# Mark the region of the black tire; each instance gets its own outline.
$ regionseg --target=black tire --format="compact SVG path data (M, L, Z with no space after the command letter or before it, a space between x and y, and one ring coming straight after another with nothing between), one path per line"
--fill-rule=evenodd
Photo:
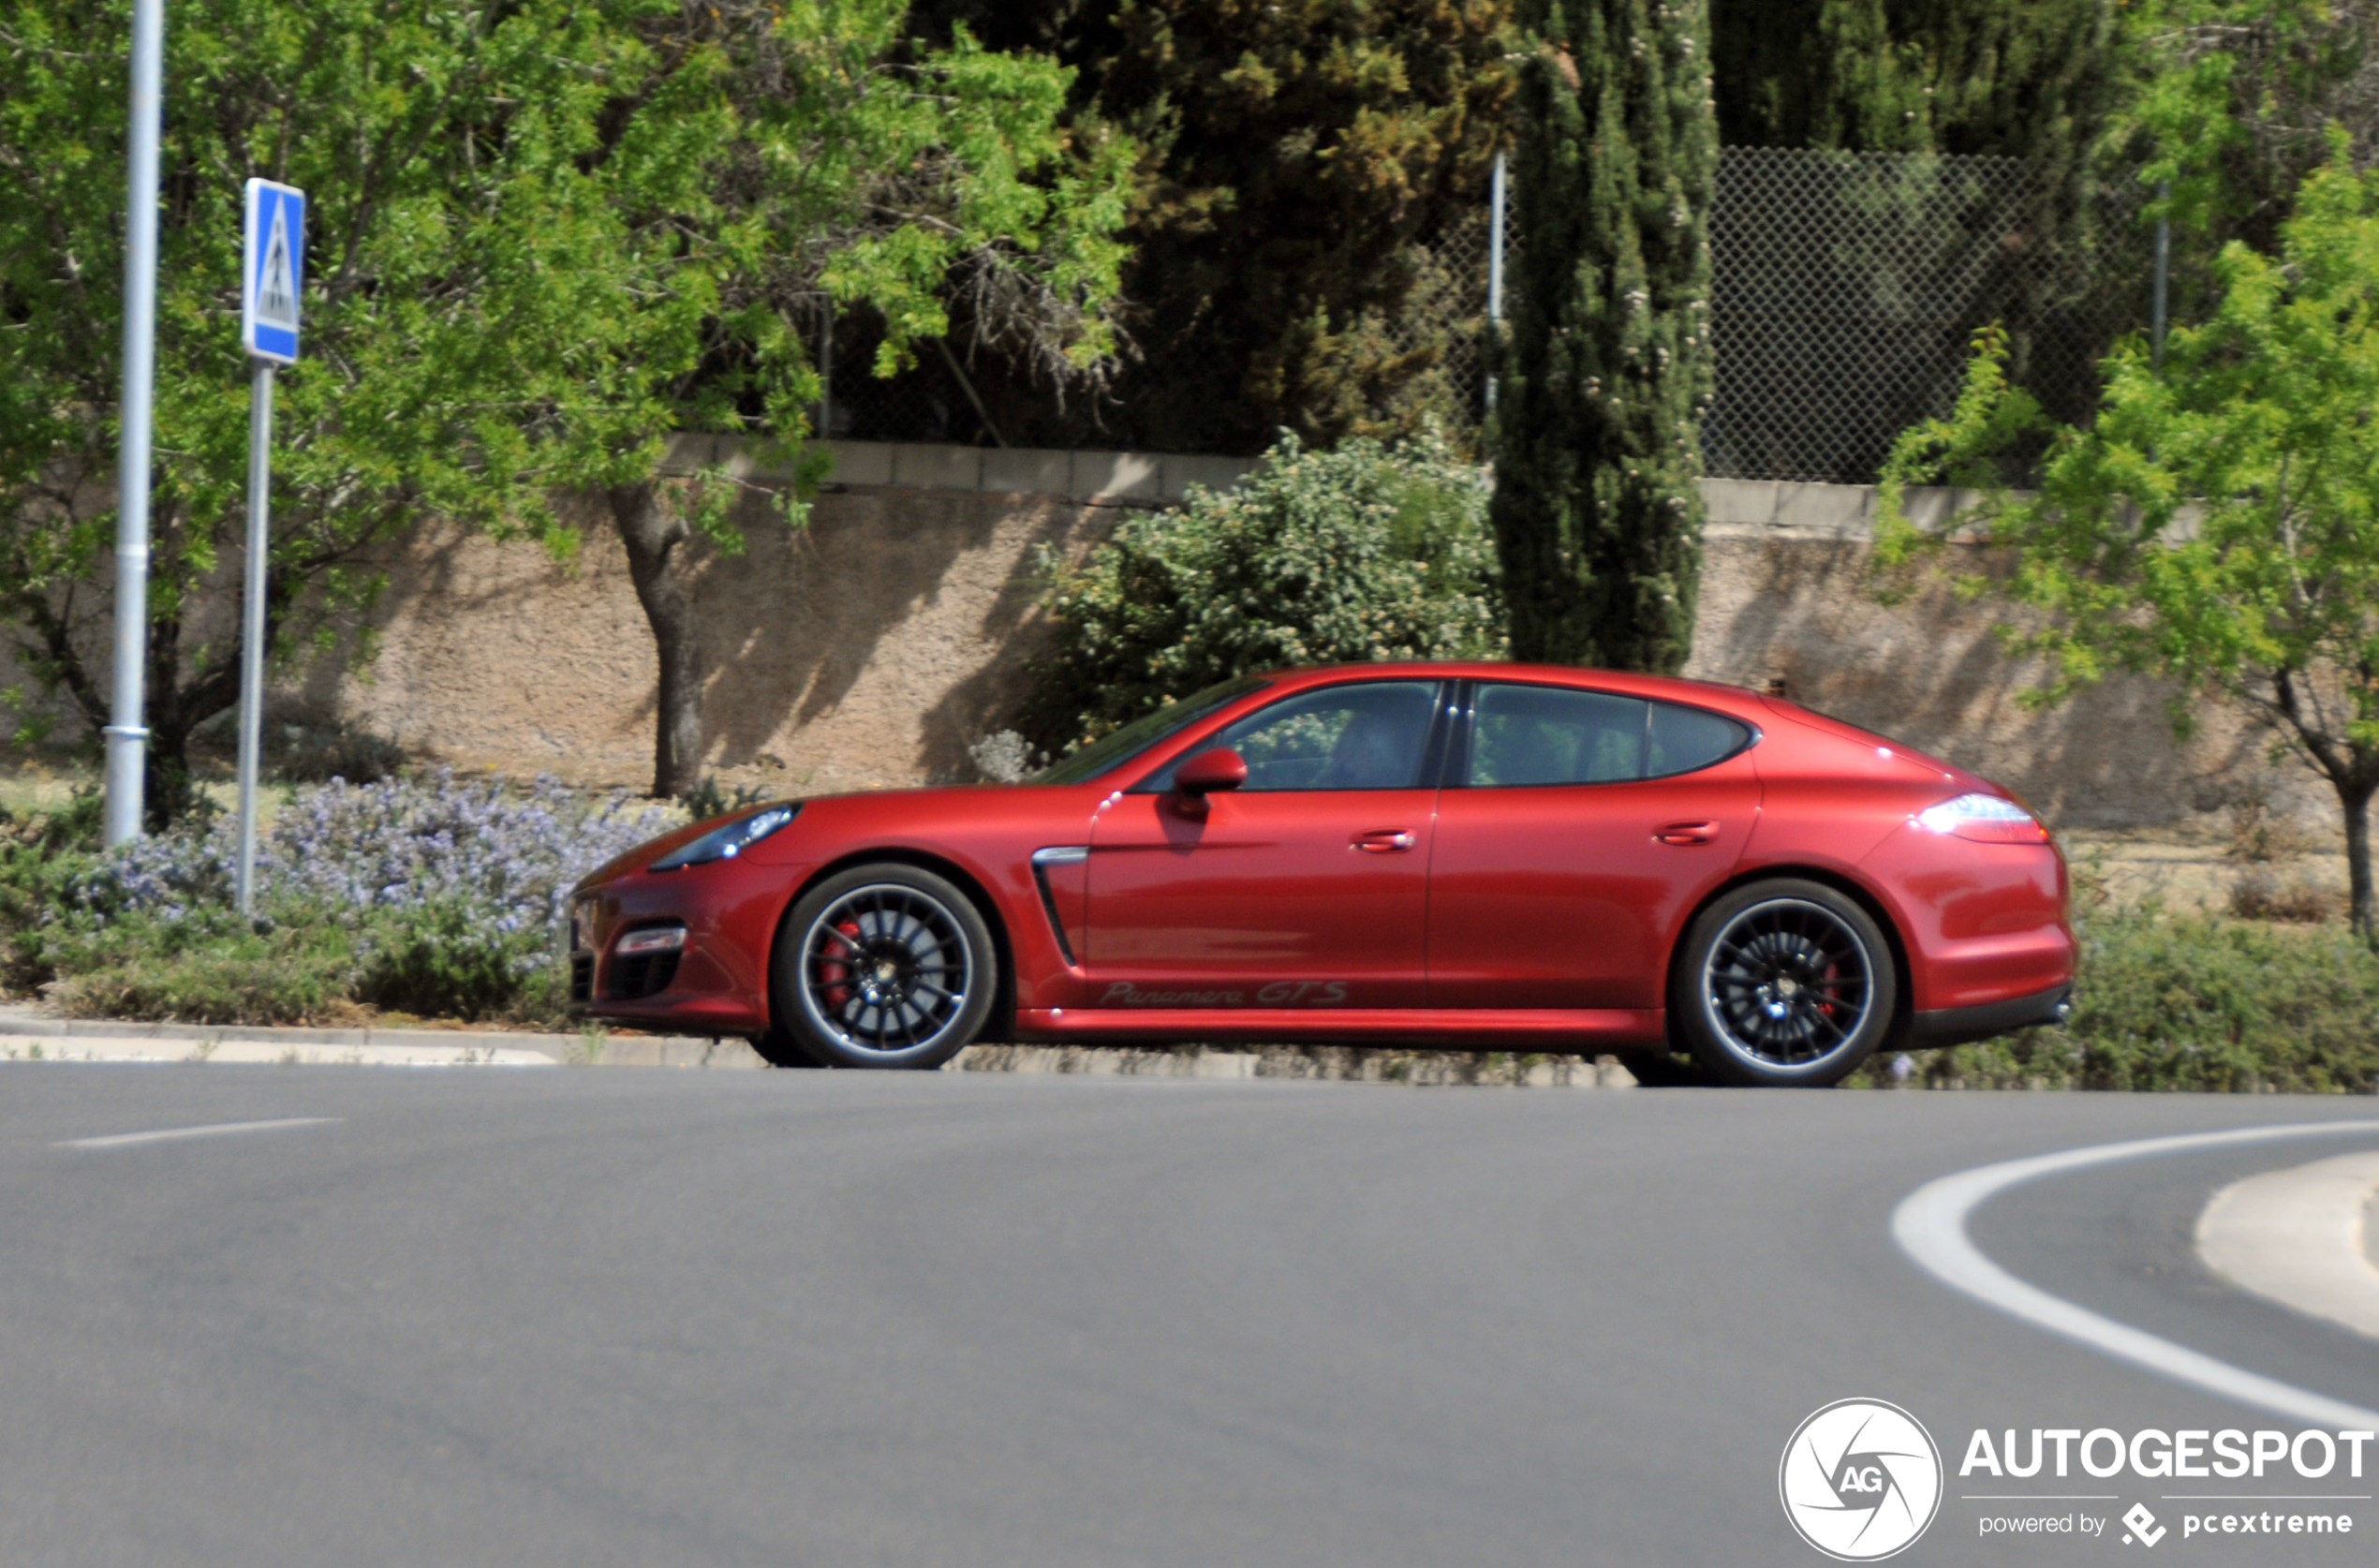
M1670 998L1675 1030L1711 1083L1761 1087L1829 1087L1854 1072L1889 1034L1898 1002L1894 956L1886 936L1862 906L1828 886L1797 879L1777 879L1744 885L1716 901L1692 925L1676 966Z
M772 963L772 1004L776 1026L762 1053L787 1066L778 1054L829 1068L930 1070L943 1065L976 1037L990 1015L998 987L997 949L988 926L973 902L944 878L905 864L878 864L853 867L820 881L796 901L780 930Z
M1705 1082L1698 1065L1669 1051L1645 1051L1618 1052L1618 1059L1641 1087L1692 1087Z
M825 1065L814 1058L791 1033L778 1026L751 1041L755 1052L772 1067L782 1069L816 1069Z

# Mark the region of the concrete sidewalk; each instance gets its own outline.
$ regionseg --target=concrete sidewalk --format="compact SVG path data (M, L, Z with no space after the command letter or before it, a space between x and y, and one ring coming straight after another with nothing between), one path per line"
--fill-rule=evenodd
M538 1033L485 1029L325 1028L262 1026L213 1026L59 1019L22 1004L0 1004L0 1061L269 1062L421 1066L539 1066L565 1065L761 1068L766 1065L746 1042L734 1036L717 1041L706 1037Z

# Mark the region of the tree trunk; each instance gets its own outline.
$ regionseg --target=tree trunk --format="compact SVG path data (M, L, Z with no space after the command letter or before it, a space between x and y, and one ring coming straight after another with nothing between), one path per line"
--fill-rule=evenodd
M2375 910L2370 836L2370 805L2373 790L2372 783L2362 782L2356 786L2339 785L2339 792L2343 811L2350 889L2350 919L2354 931L2367 941L2379 941L2379 910Z
M685 798L699 787L702 746L701 658L694 604L683 572L690 528L666 508L656 483L612 487L609 503L628 555L634 587L655 639L658 664L653 795Z
M1718 158L1707 67L1707 0L1523 0L1517 17L1529 36L1520 79L1515 200L1521 248L1493 439L1498 481L1491 511L1512 616L1513 654L1526 658L1673 674L1689 657L1698 591L1704 508L1698 424L1711 384L1708 214Z

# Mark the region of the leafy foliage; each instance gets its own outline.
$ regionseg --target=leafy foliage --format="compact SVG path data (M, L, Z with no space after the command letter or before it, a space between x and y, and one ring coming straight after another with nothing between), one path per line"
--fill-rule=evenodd
M1044 601L1057 622L1057 646L1041 669L1028 737L1057 753L1103 733L1170 700L1234 675L1289 665L1431 658L1497 658L1505 651L1502 613L1485 522L1487 481L1433 433L1392 447L1357 437L1333 452L1313 451L1287 434L1235 492L1193 491L1181 510L1133 514L1079 569L1044 557L1055 581Z
M2101 0L2037 0L2019 6L2000 0L1711 0L1711 26L1720 130L1726 144L1897 152L1981 153L2031 157L2054 169L2071 167L2090 152L2120 81L2121 63L2114 12Z
M2368 814L2379 779L2379 174L2356 173L2342 143L2334 162L2307 182L2274 258L2234 242L2221 259L2221 302L2204 324L2173 331L2161 372L2144 341L2127 341L2106 364L2106 393L2091 428L2057 430L2035 496L2017 496L2002 484L1998 465L2011 444L2042 426L2036 405L2005 380L2003 338L1983 333L1956 412L1905 433L1887 468L1880 498L1879 560L1902 567L1963 528L1980 529L2017 556L2008 592L2047 614L2040 629L2009 638L2017 649L2047 655L2054 673L2037 697L2051 702L2115 669L2152 671L2246 704L2334 787L2344 813L2354 925L2368 937L2374 927ZM1975 505L1918 525L1906 508L1909 484L1938 481L1976 488Z
M2338 927L2287 928L2143 910L2100 913L2085 923L2075 1013L2064 1026L1913 1057L1917 1087L2209 1092L2373 1092L2379 1089L2379 1043L2372 1026L2379 1013L2379 957ZM1862 1069L1855 1081L1879 1087L1890 1084L1889 1062L1878 1060Z
M1416 432L1447 395L1432 377L1454 322L1484 303L1459 298L1427 244L1446 226L1477 215L1511 90L1509 0L1347 0L1325 6L1177 0L921 0L914 14L930 36L967 22L1000 47L1047 49L1078 70L1073 120L1086 140L1120 128L1141 146L1129 237L1135 254L1123 277L1139 362L1118 382L1116 438L1158 450L1254 452L1284 427L1319 445L1353 434L1391 437ZM1082 441L1080 422L1009 437L1067 446Z
M2233 238L2269 252L2305 179L2332 159L2331 129L2345 130L2354 165L2367 170L2379 155L2379 0L2143 0L2127 9L2124 31L2135 54L2135 87L2116 113L2111 140L2148 159L2140 176L2150 183L2170 182L2170 199L2163 204L2183 242L2176 246L2176 281L2185 315L2219 289L2210 263Z
M334 1016L362 1004L440 1016L558 1019L562 1003L554 963L565 895L586 871L685 821L675 808L579 794L546 777L522 789L439 775L433 778L303 789L280 808L259 852L259 925L241 921L230 907L235 835L228 821L143 838L105 856L67 847L47 835L0 856L0 911L14 988L60 982L55 996L72 1013L204 1022L289 1022Z
M271 598L284 655L317 647L377 591L366 549L426 510L500 532L554 533L549 487L620 449L649 417L640 389L592 373L645 263L668 261L660 235L631 244L612 215L612 185L673 176L679 155L717 128L681 115L676 138L629 135L606 151L603 123L614 96L651 63L630 24L649 5L579 6L541 0L498 9L392 10L360 0L193 0L169 28L158 300L149 688L155 804L178 806L188 732L236 699L236 628L219 594L228 541L239 538L247 420L237 332L240 190L244 175L264 173L311 189L305 363L280 377ZM24 667L95 727L105 721L105 594L114 530L128 6L60 7L13 0L0 11L0 596Z
M1705 0L1527 0L1519 13L1531 40L1520 74L1521 127L1515 162L1516 219L1528 241L1517 260L1501 401L1491 423L1498 480L1492 515L1511 611L1513 648L1523 658L1673 674L1689 657L1698 590L1704 518L1698 426L1711 390L1709 210L1717 160Z
M554 498L569 488L650 489L676 430L746 430L797 443L817 389L802 322L827 299L873 302L889 323L887 366L947 328L942 291L953 267L1066 365L1104 352L1130 148L1119 140L1057 167L1067 73L1047 60L994 54L959 34L946 49L903 59L902 0L783 6L769 0L532 0L489 8L392 7L363 0L191 0L170 27L158 318L149 688L154 817L185 805L188 734L237 697L239 629L231 606L248 421L236 330L241 180L260 172L310 189L305 362L279 377L269 597L275 655L292 662L334 648L379 590L374 551L427 515L571 552L578 536ZM128 6L69 7L0 0L0 595L24 669L94 729L106 721L106 579L114 530ZM714 471L650 545L661 555L697 531L731 551L733 482Z

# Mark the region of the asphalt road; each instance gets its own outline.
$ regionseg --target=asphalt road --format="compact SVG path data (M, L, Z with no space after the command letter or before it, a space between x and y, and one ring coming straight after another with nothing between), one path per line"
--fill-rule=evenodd
M992 1076L49 1067L0 1068L0 1563L149 1564L1442 1564L1822 1562L1791 1534L1776 1496L1779 1454L1804 1415L1854 1394L1896 1400L1925 1421L1950 1464L1949 1501L1903 1562L2035 1562L2129 1551L2112 1537L1984 1540L1955 1471L1973 1427L2285 1427L2000 1316L1921 1274L1889 1239L1893 1206L1930 1176L2004 1159L2154 1133L2372 1115L2371 1101L1673 1091L1609 1093ZM1993 1258L2032 1282L2254 1370L2379 1405L2374 1347L2220 1287L2194 1264L2188 1234L2207 1195L2236 1176L2373 1146L2373 1135L2136 1162L2012 1191L1977 1214L1973 1234ZM2163 1541L2155 1561L2367 1561L2379 1553L2379 1504L2359 1502L2351 1540ZM64 1148L66 1140L288 1117L339 1119L199 1139Z

